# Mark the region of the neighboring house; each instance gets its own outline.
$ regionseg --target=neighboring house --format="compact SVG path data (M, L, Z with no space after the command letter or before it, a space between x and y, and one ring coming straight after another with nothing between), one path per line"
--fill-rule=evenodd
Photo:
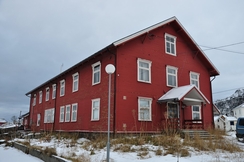
M232 109L234 116L238 119L240 117L244 117L244 103L238 106L233 109Z
M237 118L233 117L229 117L225 115L221 115L217 117L215 117L215 128L227 131L232 131L236 130L236 126Z
M213 110L214 116L218 116L222 113L220 111L214 103L213 106Z
M7 123L7 121L5 119L1 118L0 119L0 126Z
M177 121L177 128L182 129L192 127L195 125L205 128L213 127L213 107L211 83L210 78L219 75L218 71L208 58L178 20L177 18L173 17L164 21L149 27L112 43L84 60L25 94L30 97L30 122L32 131L42 131L47 130L75 132L106 132L108 129L107 123L108 105L108 75L105 71L106 65L113 64L116 69L114 74L111 74L111 109L110 126L111 133L130 133L149 132L153 133L162 131L167 123L171 119Z
M29 117L29 112L24 114L19 117L20 124L22 128L22 129L27 130L31 129L30 128L29 126L30 126L29 120L30 122Z

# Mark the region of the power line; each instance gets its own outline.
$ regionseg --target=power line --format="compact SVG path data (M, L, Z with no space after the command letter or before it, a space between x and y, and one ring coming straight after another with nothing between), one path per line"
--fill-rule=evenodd
M243 88L244 90L244 87L239 87L241 88L237 88L225 90L216 92L213 92L213 94L221 93L230 91L234 90L241 89Z

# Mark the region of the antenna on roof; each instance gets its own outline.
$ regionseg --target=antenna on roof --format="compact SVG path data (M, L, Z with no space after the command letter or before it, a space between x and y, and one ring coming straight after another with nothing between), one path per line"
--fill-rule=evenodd
M60 69L60 74L62 72L63 64L62 62Z

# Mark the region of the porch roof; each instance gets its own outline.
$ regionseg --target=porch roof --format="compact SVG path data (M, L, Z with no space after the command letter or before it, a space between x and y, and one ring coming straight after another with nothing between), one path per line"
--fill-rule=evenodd
M193 85L184 85L186 86L182 86L173 88L166 93L158 99L158 102L178 101L182 101L184 104L188 106L193 105L198 105L202 103L206 104L207 102L208 104L210 103L206 97L203 94L200 90Z

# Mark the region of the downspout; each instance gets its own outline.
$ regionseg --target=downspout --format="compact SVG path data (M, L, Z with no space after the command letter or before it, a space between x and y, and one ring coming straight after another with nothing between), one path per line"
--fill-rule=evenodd
M213 79L210 80L210 87L211 93L211 97L212 103L211 101L212 111L212 125L214 129L215 127L214 121L214 117L213 106L214 106L213 103L212 88L212 81L214 81L216 77L215 75L213 78Z
M53 129L54 132L55 128L55 123L56 111L57 107L56 109L57 97L57 88L58 90L57 86L58 88L57 83L53 83L56 85L56 90L55 94L56 92L55 96L54 109L54 116Z
M113 135L115 135L116 131L116 88L117 76L116 78L117 74L117 57L116 53L114 53L108 48L107 47L108 52L114 55L114 65L116 69L114 75L114 91L113 89L114 95L114 99L113 103L114 107L113 118Z

